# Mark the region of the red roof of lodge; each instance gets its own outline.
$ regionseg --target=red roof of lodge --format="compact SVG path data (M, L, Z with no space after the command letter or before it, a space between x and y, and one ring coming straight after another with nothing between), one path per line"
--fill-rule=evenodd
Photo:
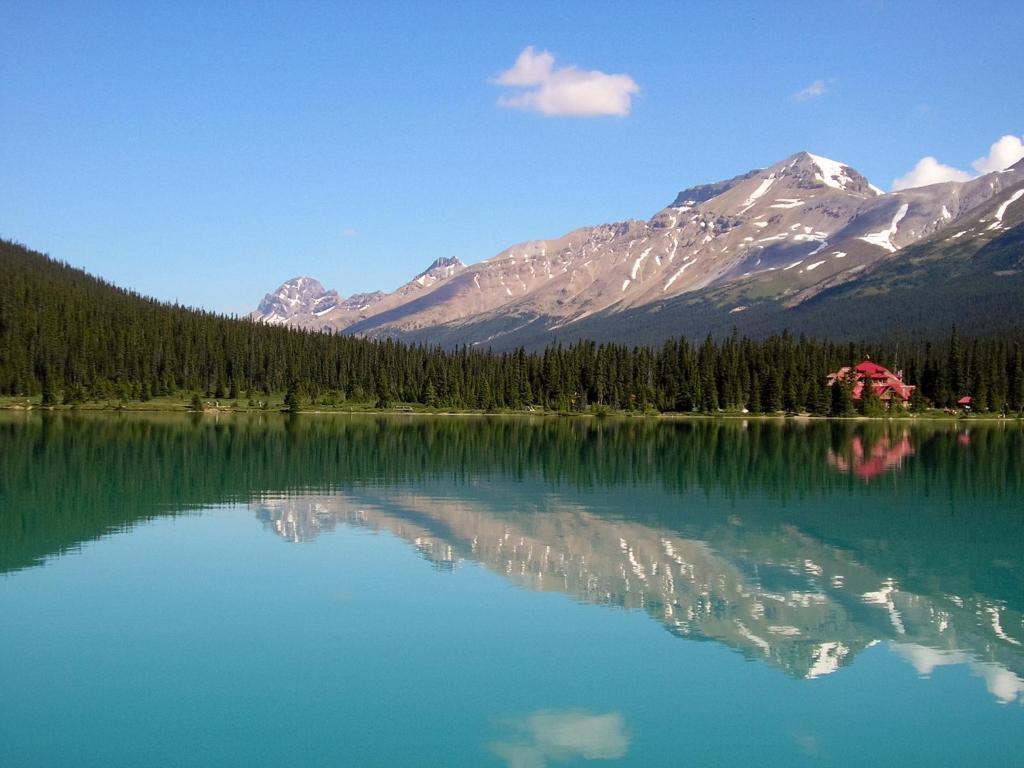
M957 402L961 405L970 405L972 402L972 396L965 396L960 398Z
M872 378L894 376L889 370L869 360L865 360L855 366L855 370L862 374Z

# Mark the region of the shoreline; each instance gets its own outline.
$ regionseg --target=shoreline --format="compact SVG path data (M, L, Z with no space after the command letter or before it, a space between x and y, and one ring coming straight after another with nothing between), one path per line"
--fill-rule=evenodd
M1024 415L946 413L935 411L913 414L866 416L858 414L843 416L775 413L777 414L730 412L711 413L683 412L631 412L627 411L583 412L540 410L436 410L357 408L313 408L290 412L279 408L219 407L194 410L187 405L158 403L154 404L132 403L121 405L102 404L64 405L46 407L36 404L1 403L0 412L58 414L76 414L93 413L170 414L204 416L221 415L334 416L480 417L520 417L543 418L639 419L657 421L674 421L694 419L778 421L904 422L909 423L932 422L971 422L1024 423Z

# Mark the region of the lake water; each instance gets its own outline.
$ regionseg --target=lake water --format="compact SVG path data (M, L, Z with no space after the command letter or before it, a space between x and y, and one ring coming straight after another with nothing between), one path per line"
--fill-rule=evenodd
M1024 765L1024 430L1020 425L922 425L486 418L60 415L11 414L0 417L0 766L561 766L566 765L723 766Z

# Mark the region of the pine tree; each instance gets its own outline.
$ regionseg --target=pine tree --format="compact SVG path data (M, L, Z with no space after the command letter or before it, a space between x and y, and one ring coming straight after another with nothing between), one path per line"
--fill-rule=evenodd
M53 375L47 374L44 378L43 384L41 404L43 408L51 408L58 404L58 399Z
M850 415L853 411L853 399L852 395L853 387L853 377L850 375L836 379L831 388L831 403L830 412L832 416L841 417Z
M766 380L766 384L764 396L765 411L769 413L776 413L783 409L783 398L781 374L776 366L772 365L771 369L768 373Z
M753 413L761 413L762 411L760 378L755 370L751 378L750 393L748 400L748 410Z
M283 411L291 413L298 413L301 409L301 402L298 385L296 381L292 380L289 384L286 393L283 404Z
M437 390L432 379L428 378L424 390L423 401L426 406L433 408L439 405Z
M1014 349L1009 380L1008 404L1011 409L1018 412L1024 410L1024 354L1020 344L1015 344Z
M864 377L862 384L861 396L858 405L858 412L862 415L870 417L876 417L884 414L884 406L870 378Z
M947 371L949 391L945 405L954 405L957 399L964 395L966 385L964 363L964 354L958 330L954 324L951 332L947 362Z
M910 410L915 413L920 413L927 410L928 402L922 391L922 387L918 386L914 390L911 395L909 403Z
M381 409L387 409L391 407L393 400L393 396L390 381L384 370L383 366L378 365L376 373L374 388L376 399L375 407Z
M816 380L810 384L809 389L807 405L807 411L813 415L820 416L828 415L830 408L830 392L826 383Z

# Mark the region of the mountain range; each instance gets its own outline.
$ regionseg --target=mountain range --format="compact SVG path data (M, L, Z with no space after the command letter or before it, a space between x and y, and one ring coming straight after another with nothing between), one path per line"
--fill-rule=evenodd
M897 328L908 334L944 332L956 321L976 331L996 330L1007 309L1024 303L1024 254L1020 224L1024 219L1024 163L965 182L949 182L885 194L849 165L802 151L775 164L724 181L687 188L647 221L631 220L577 229L555 239L522 242L472 266L456 258L440 259L392 293L364 293L345 298L309 277L293 278L265 298L251 317L262 322L336 331L367 337L391 337L446 345L481 344L500 349L585 338L649 343L677 335L727 334L733 327L756 336L789 328L832 337L881 336Z

